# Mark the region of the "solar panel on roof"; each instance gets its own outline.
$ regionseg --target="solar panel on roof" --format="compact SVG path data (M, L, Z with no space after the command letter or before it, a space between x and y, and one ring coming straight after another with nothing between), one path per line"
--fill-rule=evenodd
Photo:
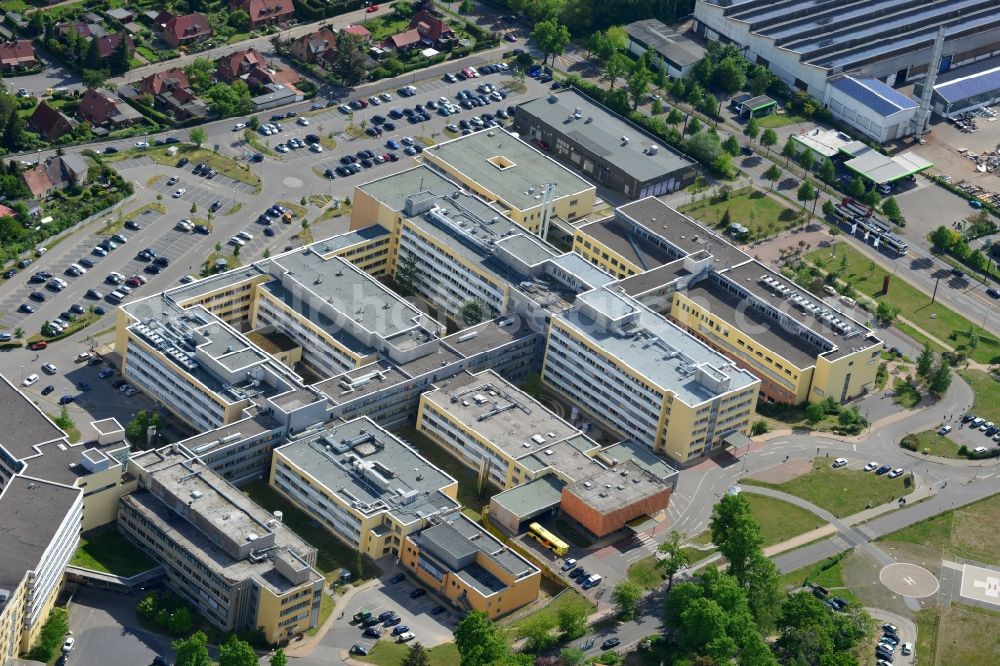
M934 91L948 102L952 103L961 100L979 96L1000 89L1000 67L967 77L935 86Z
M916 107L916 103L912 100L894 90L886 84L874 79L868 79L858 80L851 77L845 77L832 82L834 87L883 116L888 116L905 109Z

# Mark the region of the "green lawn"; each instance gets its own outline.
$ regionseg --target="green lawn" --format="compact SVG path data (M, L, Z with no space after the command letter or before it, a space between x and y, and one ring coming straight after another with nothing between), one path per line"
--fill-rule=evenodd
M549 604L543 608L518 619L504 626L509 627L511 635L516 636L519 627L526 619L538 614L538 613L555 614L561 606L568 604L586 604L588 616L596 610L596 605L573 588L568 588L567 591L563 592Z
M916 406L921 401L921 395L918 389L901 378L895 380L893 386L894 390L893 401L902 407L908 409Z
M793 226L797 218L798 209L785 206L762 191L751 188L745 188L733 193L729 199L724 201L715 201L708 199L682 206L679 210L711 226L718 226L726 210L729 210L731 223L740 223L750 229L751 236L759 238L775 234Z
M1000 524L1000 495L995 495L962 508L942 513L883 537L879 541L917 544L950 559L964 558L1000 566L1000 553L997 549L996 525Z
M318 624L305 632L311 636L316 635L326 622L332 612L334 605L334 601L330 594L325 589L321 595L321 607L317 623Z
M742 483L772 488L797 496L827 510L837 517L845 517L866 509L868 505L876 506L913 492L913 486L905 487L903 482L911 477L908 473L896 479L888 479L885 475L877 476L872 472L844 468L832 469L830 459L815 459L812 471L782 484L767 483L746 477Z
M931 666L935 666L935 656L937 651L938 635L942 609L932 606L914 613L914 617L917 627L917 641L915 647L915 654L920 656L922 662Z
M942 457L951 458L965 458L959 455L959 445L947 437L940 435L934 430L929 430L909 436L916 440L917 450L919 452Z
M850 602L862 604L856 595L845 587L842 572L842 567L849 554L845 552L813 565L782 575L780 579L780 584L788 588L794 589L808 583L822 586L830 590L830 596L839 596Z
M938 303L931 304L931 297L909 285L905 279L908 268L903 268L906 260L901 260L902 275L893 275L884 270L873 261L843 242L839 242L834 245L837 258L846 255L848 259L846 268L840 269L839 258L835 267L830 262L831 248L821 248L806 255L811 260L820 259L843 280L849 283L860 292L877 300L884 300L899 307L903 316L930 334L956 348L964 347L968 337L963 333L974 326L970 321ZM994 359L1000 360L1000 340L991 336L985 331L980 331L980 341L975 349L965 349L971 359L983 363L990 363ZM889 274L890 278L889 294L882 294L883 278ZM955 332L960 332L953 341L948 338Z
M763 116L757 118L758 124L761 128L778 128L787 126L799 122L803 122L806 118L792 114L779 114L774 113Z
M114 530L107 530L88 538L81 537L80 544L70 563L71 565L130 578L155 566L155 562L118 532Z
M1000 640L995 639L1000 633L1000 612L959 604L955 604L942 611L937 640L938 647L935 661L922 659L920 663L930 664L935 663L939 666L996 666L1000 661Z
M318 550L316 568L329 580L338 575L341 567L351 568L356 551L286 499L276 490L267 484L266 480L258 480L242 486L241 490L262 507L270 512L277 510L283 511L283 522L294 532ZM364 579L377 575L378 571L369 559L363 559Z
M654 556L648 556L632 564L628 569L627 575L630 580L648 590L652 590L657 588L666 581L666 577L662 569L658 565L658 559Z
M412 428L406 428L395 431L396 434L414 446L427 460L453 477L458 483L458 501L462 506L470 509L476 513L480 514L492 495L500 492L495 486L489 485L481 498L476 492L478 473L425 435Z
M822 525L823 521L810 512L777 499L749 493L744 494L749 503L754 516L760 524L765 547L777 544L810 531Z
M352 656L355 661L374 664L378 666L399 666L408 651L408 645L392 641L388 639L380 639L369 656ZM459 664L460 658L457 648L452 642L437 646L427 651L429 658L429 666L455 666Z
M959 371L960 376L971 386L975 395L974 403L971 410L978 416L985 418L989 421L1000 422L1000 383L989 374L982 371L969 369Z

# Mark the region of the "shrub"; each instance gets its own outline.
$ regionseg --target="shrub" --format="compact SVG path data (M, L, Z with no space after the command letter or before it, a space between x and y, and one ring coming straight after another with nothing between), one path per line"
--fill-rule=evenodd
M36 643L27 655L28 659L44 662L48 662L52 660L56 652L60 648L69 629L68 620L68 614L65 608L57 607L52 609L39 637Z
M918 450L917 442L916 438L912 435L907 435L901 440L900 445L901 447L914 452Z

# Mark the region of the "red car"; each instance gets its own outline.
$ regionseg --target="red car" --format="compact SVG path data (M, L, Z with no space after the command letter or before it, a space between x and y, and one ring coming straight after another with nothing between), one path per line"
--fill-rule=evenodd
M380 8L378 4L374 4L369 6L366 10L367 13L373 13L379 10L379 8Z
M33 351L37 351L46 349L47 345L47 341L39 341L32 343L28 348Z

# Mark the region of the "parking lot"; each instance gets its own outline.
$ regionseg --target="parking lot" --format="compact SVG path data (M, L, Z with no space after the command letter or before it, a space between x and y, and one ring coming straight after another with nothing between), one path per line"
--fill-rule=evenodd
M1000 445L1000 435L1000 427L991 424L981 419L976 426L976 421L960 421L945 435L960 446L963 445L972 450L982 447L990 451Z

